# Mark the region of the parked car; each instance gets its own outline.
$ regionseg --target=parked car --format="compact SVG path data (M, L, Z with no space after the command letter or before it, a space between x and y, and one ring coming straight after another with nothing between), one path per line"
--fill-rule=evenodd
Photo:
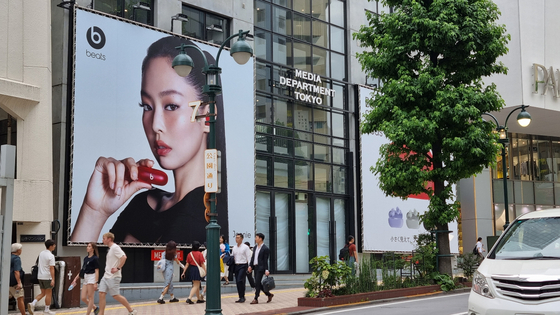
M474 274L468 304L468 315L490 315L494 314L507 315L521 314L526 315L560 315L560 209L550 209L527 213L515 219L500 237Z

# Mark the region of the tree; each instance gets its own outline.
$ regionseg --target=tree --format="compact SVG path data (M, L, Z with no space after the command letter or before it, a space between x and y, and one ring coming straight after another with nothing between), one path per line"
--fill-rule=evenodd
M481 119L481 113L500 110L505 104L493 83L484 84L482 77L507 73L507 69L497 58L507 53L507 43L510 38L506 33L505 26L496 24L500 12L491 0L381 0L386 5L394 8L394 13L377 15L366 12L369 24L361 27L353 36L367 50L356 55L368 77L380 78L384 85L377 88L377 94L368 101L369 112L365 113L360 127L362 133L382 132L391 141L380 149L381 157L371 169L379 177L380 187L388 196L395 196L405 199L412 194L427 193L430 197L430 204L422 219L426 227L442 231L448 230L448 223L459 217L459 203L453 195L452 187L461 179L475 175L494 163L499 146L492 124ZM439 254L450 254L449 239L447 233L438 233ZM451 275L452 270L450 257L440 257L439 272ZM433 186L427 186L426 182L433 182Z

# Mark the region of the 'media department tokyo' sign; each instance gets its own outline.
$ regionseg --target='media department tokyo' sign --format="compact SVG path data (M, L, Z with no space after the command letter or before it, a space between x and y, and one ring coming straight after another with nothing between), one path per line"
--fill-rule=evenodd
M333 97L335 96L335 90L317 85L322 83L320 76L316 74L311 73L301 70L295 69L295 78L288 78L281 76L280 79L280 85L294 88L294 95L297 100L315 104L322 105L323 103L322 95Z

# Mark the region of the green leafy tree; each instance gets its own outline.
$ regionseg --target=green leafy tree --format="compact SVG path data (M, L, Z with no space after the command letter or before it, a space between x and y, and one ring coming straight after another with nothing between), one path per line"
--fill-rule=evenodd
M394 13L377 15L366 12L369 25L363 26L353 35L366 50L357 56L365 72L371 77L380 78L383 84L368 102L369 111L363 115L361 133L383 132L390 142L380 148L381 157L371 170L379 176L380 188L388 195L405 199L412 194L427 193L431 196L428 210L422 217L425 226L431 229L448 230L448 223L458 218L458 201L454 199L452 188L460 179L472 176L495 162L495 157L499 147L492 123L482 120L481 113L500 110L505 105L494 84L484 84L481 77L488 77L494 74L507 73L507 68L496 59L508 51L506 46L510 37L506 33L505 26L496 24L500 12L491 0L381 0L386 6L394 7ZM439 254L450 254L448 234L438 233ZM441 257L438 270L442 273L451 274L451 259ZM426 182L433 182L433 189L428 186Z

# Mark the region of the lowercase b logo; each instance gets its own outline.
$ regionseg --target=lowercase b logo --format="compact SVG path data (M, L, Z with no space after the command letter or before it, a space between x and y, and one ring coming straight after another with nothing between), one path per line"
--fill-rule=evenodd
M96 49L100 49L104 47L106 40L104 32L98 27L96 26L91 26L87 31L86 37L89 44L92 48Z

